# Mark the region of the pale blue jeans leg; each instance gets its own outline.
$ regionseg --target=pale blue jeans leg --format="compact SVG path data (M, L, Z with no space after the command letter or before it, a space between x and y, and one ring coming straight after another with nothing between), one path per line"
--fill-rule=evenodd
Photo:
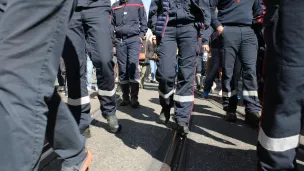
M92 76L93 68L93 64L89 56L87 56L87 87L88 89L92 89Z
M155 80L155 75L157 68L156 62L154 60L150 60L151 77L154 82Z

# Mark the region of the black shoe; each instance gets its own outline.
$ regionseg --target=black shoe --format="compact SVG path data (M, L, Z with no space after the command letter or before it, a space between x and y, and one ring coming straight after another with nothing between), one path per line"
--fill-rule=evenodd
M189 132L188 124L182 121L178 121L177 124L178 125L177 130L178 134L183 135L181 136L186 136Z
M170 118L170 109L169 112L165 112L162 108L162 110L160 114L159 119L162 123L167 124L169 122Z
M118 120L116 116L114 115L110 115L112 116L108 116L106 117L110 130L110 132L115 133L120 131L121 127L122 126L118 124Z
M228 106L224 107L223 106L223 110L227 112L228 110Z
M81 134L85 137L87 138L91 138L91 135L90 128L86 128Z
M124 101L121 101L119 105L122 106L128 106L130 103L130 101L126 100L122 100Z
M137 101L133 101L132 100L131 105L133 108L137 108L140 107L140 103Z
M227 112L226 115L225 120L229 122L236 122L237 120L237 118L236 113L232 112Z
M257 128L259 127L260 117L259 113L257 112L247 112L245 116L245 123L246 123L252 127L253 128Z
M197 85L197 90L201 90L201 86L199 85Z

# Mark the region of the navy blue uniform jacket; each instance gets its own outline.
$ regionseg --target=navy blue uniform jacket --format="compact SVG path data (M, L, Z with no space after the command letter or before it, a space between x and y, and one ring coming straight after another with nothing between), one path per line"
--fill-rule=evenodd
M152 31L154 35L159 36L163 36L164 32L165 32L168 21L169 15L169 6L170 0L152 0L150 7L149 15L148 26ZM195 21L195 25L200 29L200 34L203 38L208 40L210 35L208 31L204 31L209 27L211 21L210 6L209 0L191 0L192 4L194 4L194 8L196 8L199 12L193 15L199 20Z
M145 9L143 4L141 0L129 0L126 2L119 1L114 3L112 7L113 17L112 23L114 27L116 37L118 38L123 37L130 37L138 35L141 37L144 37L147 31L147 18Z

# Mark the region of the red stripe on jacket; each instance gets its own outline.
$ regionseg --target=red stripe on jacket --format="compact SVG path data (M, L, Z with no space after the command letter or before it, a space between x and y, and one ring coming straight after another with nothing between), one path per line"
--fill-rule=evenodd
M127 6L137 7L144 8L144 5L140 4L124 4L126 5L122 5L112 8L112 10L115 10L126 7Z

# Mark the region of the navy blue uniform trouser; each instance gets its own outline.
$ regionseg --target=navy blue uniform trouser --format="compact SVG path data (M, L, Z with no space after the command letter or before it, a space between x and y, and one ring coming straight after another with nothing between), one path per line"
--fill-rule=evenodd
M137 101L138 99L139 86L140 78L140 74L138 68L139 61L140 45L140 37L138 36L134 36L129 38L124 39L116 38L116 49L117 59L119 70L119 74L120 84L123 94L123 100L127 102L130 98L130 93L131 93L131 100ZM131 92L130 92L130 88L131 88Z
M69 18L74 1L66 0L38 1L9 0L4 13L0 22L0 98L0 154L0 162L1 170L6 171L23 171L38 170L39 160L44 144L45 135L55 151L59 156L65 160L65 165L75 165L84 159L85 155L85 143L84 138L80 135L76 122L68 108L54 89L54 84L58 70L60 58L62 51ZM35 16L31 15L35 10Z
M257 50L258 49L257 38L252 28L250 27L241 27L225 26L221 36L221 43L222 65L223 77L222 86L224 106L225 108L225 101L228 101L228 112L236 112L237 104L237 98L235 89L234 72L236 58L239 57L243 68L243 85L244 87L243 92L243 96L245 107L245 112L259 112L261 108L258 97L257 89L256 72Z
M296 149L298 145L300 137L300 133L302 126L304 103L304 48L304 17L304 1L300 0L281 0L272 2L278 2L279 7L267 5L267 11L264 20L265 30L264 35L267 46L266 57L264 65L265 84L262 117L259 132L257 148L259 170L296 170Z
M236 60L234 70L234 78L235 86L235 90L238 96L239 95L241 94L239 93L242 93L243 84L242 83L242 67L241 62L239 57L237 57Z
M110 7L93 7L85 8L77 7L73 15L69 24L69 27L63 53L63 57L65 60L68 85L68 104L79 126L80 132L82 132L89 127L91 119L90 114L90 98L88 94L86 79L86 61L87 57L85 49L87 48L89 54L96 69L97 82L99 90L98 91L101 111L103 116L115 115L116 107L114 75L114 64L112 58L112 53L113 49L110 24L110 15L111 11ZM86 42L87 41L88 45L86 48Z
M164 111L165 110L170 110L174 102L175 114L175 119L178 121L182 121L188 123L191 114L193 109L194 101L194 84L195 76L198 51L197 47L198 43L198 32L196 28L191 24L181 26L167 26L164 36L162 38L158 37L158 47L157 51L159 59L158 68L156 75L156 78L159 83L159 93L160 103ZM178 80L176 87L176 92L174 89L175 85L176 71L176 66L177 60L176 56L177 48L179 49L178 70L177 76Z

